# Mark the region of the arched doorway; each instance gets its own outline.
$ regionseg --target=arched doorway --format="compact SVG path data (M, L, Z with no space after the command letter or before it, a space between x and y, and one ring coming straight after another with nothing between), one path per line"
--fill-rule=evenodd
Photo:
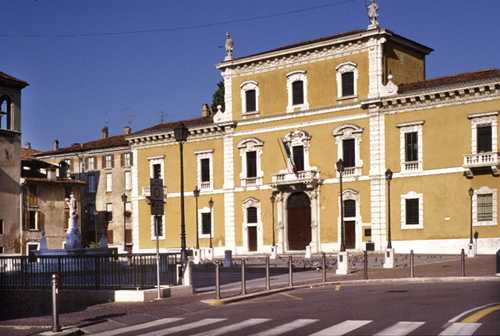
M311 240L311 207L310 200L307 194L303 192L291 194L287 201L287 215L288 249L291 250L305 250L306 246L310 244Z

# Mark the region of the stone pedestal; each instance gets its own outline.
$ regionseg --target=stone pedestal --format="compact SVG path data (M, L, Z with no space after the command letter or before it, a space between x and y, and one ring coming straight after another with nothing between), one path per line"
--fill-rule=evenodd
M476 252L477 248L475 243L470 243L468 244L467 253L467 257L472 258L476 256Z
M278 254L278 248L275 244L275 246L271 246L271 250L270 259L276 259Z
M394 249L390 248L391 249L386 249L384 257L384 261L383 268L394 268Z
M346 275L350 273L349 270L348 254L345 250L344 252L339 252L337 258L337 267L336 274L339 275Z
M205 248L204 251L204 259L210 261L212 261L214 256L214 249L212 248Z
M305 257L306 259L310 259L312 256L312 250L310 245L307 245L306 248L305 253Z
M194 264L199 264L201 261L201 253L200 249L194 249L193 252L193 260Z

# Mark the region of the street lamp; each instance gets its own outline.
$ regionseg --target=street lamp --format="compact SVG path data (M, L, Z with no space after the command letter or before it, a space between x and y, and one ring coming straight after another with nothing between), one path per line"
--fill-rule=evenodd
M213 223L212 222L213 210L214 202L212 198L211 197L208 203L210 210L210 222L209 239L209 246L211 250L213 248L212 237L212 227Z
M274 249L275 243L275 222L274 207L276 199L276 197L274 193L271 194L270 199L272 207L272 245Z
M125 253L126 251L126 210L127 196L124 192L121 196L121 198L123 205L123 249Z
M195 206L196 210L195 214L196 222L195 226L196 236L196 250L199 250L199 242L198 223L198 199L200 192L200 190L197 185L193 191L193 194L195 198Z
M344 220L343 199L343 186L342 181L344 170L344 163L341 157L336 163L336 167L339 174L340 188L340 201L341 223L341 244L340 251L343 252L345 251L345 243L344 224Z
M175 140L179 143L180 157L180 199L181 221L181 232L180 236L181 240L181 262L184 263L186 262L186 243L185 220L184 193L184 174L183 170L184 166L183 161L183 145L186 141L188 136L188 130L186 126L181 122L174 128L174 132Z
M473 202L474 188L469 188L468 193L470 197L470 243L472 247L473 241Z
M390 183L392 179L393 175L393 172L389 169L387 169L385 173L385 178L387 182L387 189L388 197L387 195L388 205L387 215L388 221L388 242L387 249L391 249L392 247L391 232L391 217L390 200L391 202L390 193Z

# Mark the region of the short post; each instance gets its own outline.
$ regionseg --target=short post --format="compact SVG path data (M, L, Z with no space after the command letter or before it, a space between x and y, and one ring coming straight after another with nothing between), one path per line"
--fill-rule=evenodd
M289 257L289 287L293 287L293 262L291 254Z
M246 262L245 258L242 258L241 261L241 295L246 295L246 277L245 270Z
M364 252L364 279L368 279L368 253L365 249Z
M326 269L326 255L323 251L322 256L322 281L324 284L327 280Z
M57 274L52 274L52 278L51 282L52 286L52 331L54 332L58 332L61 330L59 322L58 307L58 284L59 278Z
M410 277L413 278L415 277L414 266L414 253L412 249L410 252Z
M464 278L466 276L465 269L465 253L464 249L461 249L461 274Z
M265 264L266 282L266 290L270 290L271 286L270 285L270 257L271 256L267 255L265 260Z
M220 290L220 264L217 260L215 263L216 270L215 268L215 285L216 295L216 299L219 300L221 299Z

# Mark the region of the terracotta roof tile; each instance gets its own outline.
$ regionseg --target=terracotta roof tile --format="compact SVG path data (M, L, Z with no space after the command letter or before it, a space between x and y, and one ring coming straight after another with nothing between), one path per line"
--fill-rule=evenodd
M122 134L124 135L118 135L96 140L91 141L83 143L74 144L71 146L67 147L54 151L49 151L41 152L35 156L42 156L62 154L69 153L87 151L100 149L104 149L118 147L129 146L125 138L129 135Z
M137 136L150 134L168 131L171 131L178 125L182 122L184 123L186 127L192 127L209 124L213 124L213 116L203 117L193 119L174 121L176 122L161 123L134 133L130 136Z
M41 153L41 151L39 150L34 149L30 148L21 148L21 160L28 160L32 159L35 155Z

